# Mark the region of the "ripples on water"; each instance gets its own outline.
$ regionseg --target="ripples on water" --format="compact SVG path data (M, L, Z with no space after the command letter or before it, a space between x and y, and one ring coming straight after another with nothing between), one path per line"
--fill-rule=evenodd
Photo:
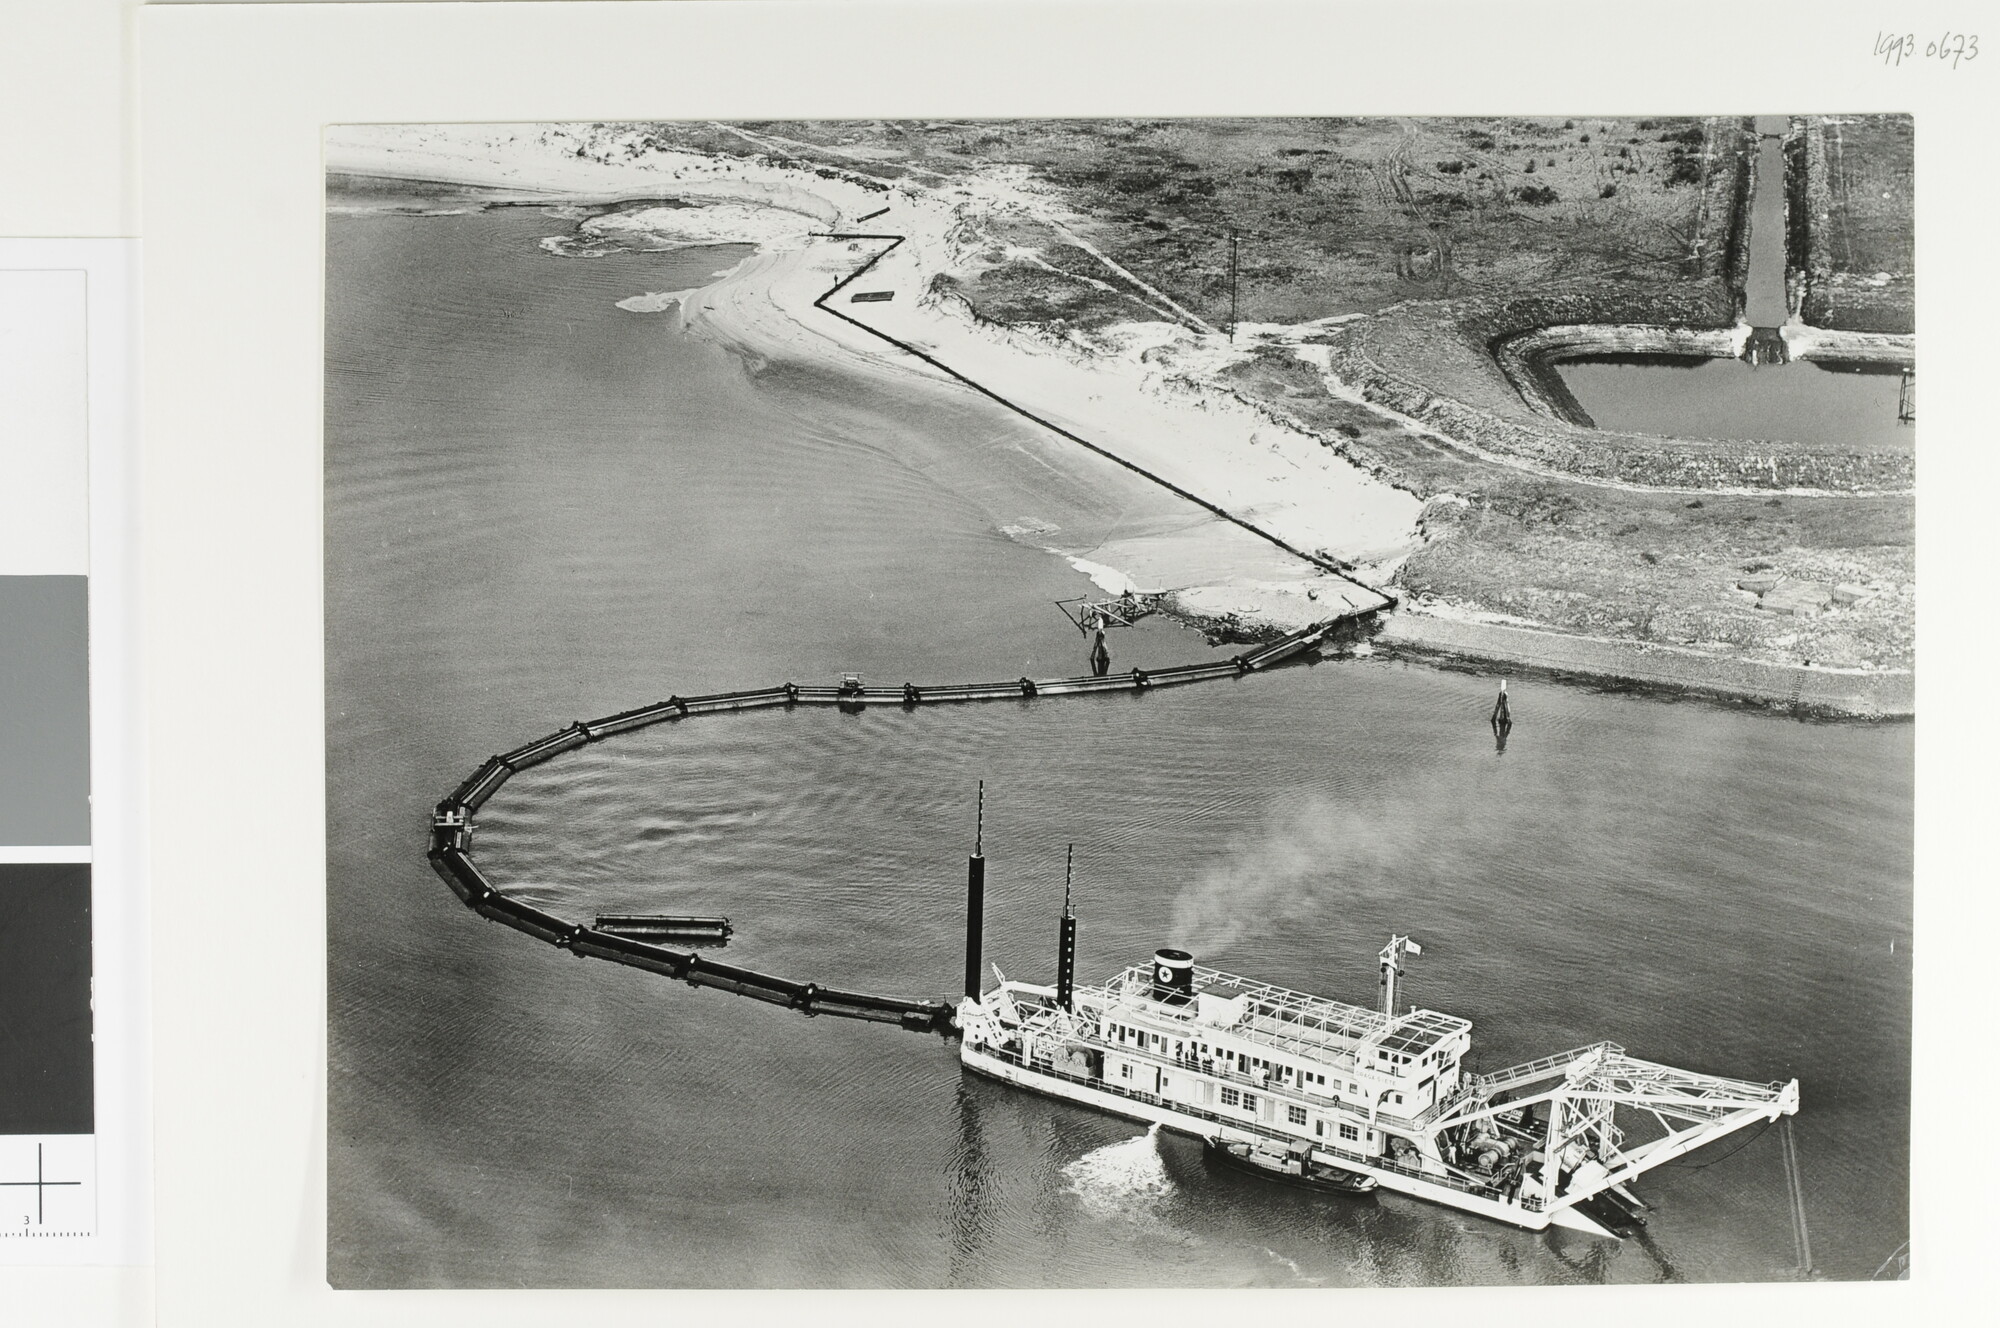
M330 225L328 564L331 1273L350 1285L1349 1285L1782 1277L1793 1258L1775 1137L1703 1170L1704 1154L1641 1183L1659 1209L1643 1243L1521 1233L1391 1195L1357 1200L1290 1189L1206 1165L1199 1144L962 1075L947 1041L788 1013L564 955L467 914L422 862L424 809L481 759L562 723L661 697L863 670L874 683L1077 671L1084 648L1048 601L1090 589L1064 563L999 532L1025 517L1068 528L1115 525L1117 512L1046 504L1011 466L1037 444L1017 420L944 388L853 385L809 364L742 365L615 300L695 283L736 256L712 251L560 260L535 246L561 222L517 208L458 218L338 217ZM589 748L518 777L479 816L480 860L496 878L569 916L628 909L731 914L730 959L793 976L927 996L955 989L973 782L988 782L989 960L1028 980L1051 970L1065 843L1076 842L1081 973L1093 980L1176 941L1213 966L1372 1004L1375 954L1392 927L1421 938L1410 998L1472 1019L1484 1068L1609 1036L1641 1056L1749 1078L1803 1078L1798 1132L1817 1261L1834 1276L1866 1276L1906 1235L1911 729L1832 726L1517 682L1507 752L1486 731L1491 679L1375 661L1332 663L1190 690L921 711L775 712L697 719ZM1157 626L1115 638L1119 666L1205 654L1192 634Z

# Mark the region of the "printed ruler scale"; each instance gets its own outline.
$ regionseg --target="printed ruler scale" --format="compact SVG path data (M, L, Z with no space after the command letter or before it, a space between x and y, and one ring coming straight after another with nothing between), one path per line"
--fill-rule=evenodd
M95 1229L94 1147L91 1136L56 1136L31 1142L17 1135L0 1143L0 1239L42 1239L89 1236Z

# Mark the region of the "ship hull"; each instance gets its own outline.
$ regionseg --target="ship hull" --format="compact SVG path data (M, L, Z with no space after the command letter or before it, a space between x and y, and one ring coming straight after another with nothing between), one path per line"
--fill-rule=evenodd
M966 1044L961 1046L962 1065L978 1074L1036 1093L1074 1103L1204 1140L1216 1134L1217 1122L1161 1102L1126 1094L1106 1086L1095 1086L1040 1073ZM1471 1194L1400 1172L1377 1169L1342 1154L1337 1165L1375 1179L1380 1190L1392 1191L1529 1230L1543 1230L1555 1225L1614 1240L1617 1236L1584 1214L1565 1207L1538 1212Z

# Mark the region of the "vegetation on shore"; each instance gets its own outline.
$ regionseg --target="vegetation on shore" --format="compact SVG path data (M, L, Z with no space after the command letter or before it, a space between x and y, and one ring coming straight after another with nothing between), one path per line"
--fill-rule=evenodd
M1365 346L1415 382L1419 398L1530 418L1491 356L1491 340L1528 305L1562 300L1639 321L1713 327L1733 322L1744 275L1746 187L1756 140L1740 118L1579 118L838 122L646 126L658 143L947 189L996 176L1043 207L991 207L967 236L969 261L936 283L986 319L1064 334L1138 320L1286 325L1363 314L1320 341ZM1485 460L1430 430L1332 394L1317 365L1273 343L1226 371L1224 384L1248 401L1296 421L1369 470L1425 499L1424 544L1395 573L1402 594L1566 631L1789 663L1906 668L1913 662L1913 503L1908 496L1676 493L1591 480L1689 485L1689 474L1625 448L1637 472L1547 474ZM1825 223L1792 234L1793 263L1813 244L1806 294L1859 330L1899 330L1879 310L1907 290L1910 176L1906 117L1808 121L1796 153L1836 129ZM1760 579L1848 587L1847 601L1810 615L1778 614L1738 583ZM1852 488L1908 477L1906 463L1853 466ZM1694 476L1693 484L1735 487L1726 463ZM1238 275L1232 312L1231 235Z
M1914 654L1914 510L1909 497L1690 494L1592 484L1480 461L1434 435L1327 393L1316 369L1274 349L1229 370L1226 379L1246 397L1283 410L1354 461L1424 498L1424 546L1405 561L1395 579L1402 593L1592 636L1679 645L1777 662L1909 668ZM1866 600L1809 617L1780 616L1738 585L1757 576L1867 587Z
M1907 334L1914 331L1914 124L1908 115L1810 117L1788 143L1789 220L1788 235L1789 264L1796 272L1794 303L1808 325L1848 331Z
M1733 156L1719 161L1710 142L1714 121L1608 118L1316 119L945 122L813 122L752 125L755 131L933 182L1011 166L1048 195L1074 231L1122 267L1216 327L1231 318L1231 233L1236 236L1237 316L1244 321L1286 323L1378 310L1416 294L1443 297L1585 280L1680 280L1715 272L1722 253L1713 217L1726 208ZM1086 328L1134 318L1145 293L1106 275L1103 265L1043 221L1020 214L1002 220L977 268L962 277L962 292L978 312L1007 321L1063 322Z

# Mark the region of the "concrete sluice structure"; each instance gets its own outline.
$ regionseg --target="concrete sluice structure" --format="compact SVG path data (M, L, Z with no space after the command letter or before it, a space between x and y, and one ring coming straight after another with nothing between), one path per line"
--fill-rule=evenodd
M778 707L896 705L904 707L995 700L1019 700L1108 691L1131 691L1242 676L1282 664L1321 644L1348 615L1289 634L1270 644L1226 660L1109 676L917 687L806 686L790 683L763 689L670 699L591 721L579 721L484 762L433 809L427 856L434 870L461 901L479 915L578 956L601 959L817 1015L896 1024L910 1031L947 1034L956 1032L954 1002L856 992L766 974L557 917L504 893L480 869L472 858L473 815L504 785L508 777L594 742L657 724L699 715Z

